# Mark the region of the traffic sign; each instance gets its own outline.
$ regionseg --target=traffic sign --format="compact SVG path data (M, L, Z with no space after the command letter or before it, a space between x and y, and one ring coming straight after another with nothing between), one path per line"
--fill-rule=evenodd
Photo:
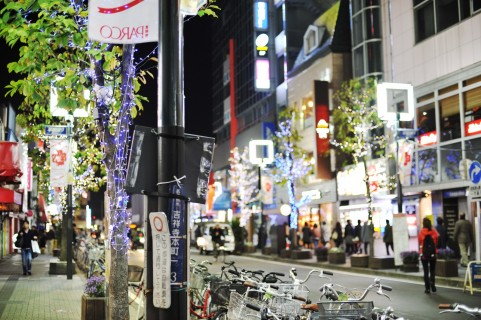
M45 134L48 135L67 135L68 133L68 127L66 126L47 126L49 125L45 126Z
M469 177L471 181L475 184L478 184L481 180L481 164L477 161L473 161L470 166L469 169Z

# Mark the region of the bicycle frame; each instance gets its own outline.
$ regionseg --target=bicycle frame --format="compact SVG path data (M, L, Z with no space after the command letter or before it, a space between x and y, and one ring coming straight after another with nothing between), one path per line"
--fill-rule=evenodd
M196 305L192 302L192 298L190 301L190 314L195 316L200 319L208 319L214 317L216 314L216 312L211 312L209 313L207 309L208 309L210 302L209 303L210 295L210 288L205 289L205 294L203 298L203 304L199 306L200 305ZM200 312L196 312L196 309L200 309ZM193 294L197 293L199 292L193 292L195 293Z

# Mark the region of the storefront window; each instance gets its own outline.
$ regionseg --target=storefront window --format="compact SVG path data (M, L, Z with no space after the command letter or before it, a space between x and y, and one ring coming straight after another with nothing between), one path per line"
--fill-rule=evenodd
M466 159L472 161L476 161L474 160L481 162L481 148L480 150L481 142L481 138L477 138L479 139L473 139L465 141L465 149Z
M438 176L437 157L436 149L429 149L427 150L422 150L418 152L418 160L417 164L418 168L414 171L418 173L418 179L420 184L428 183L439 182L437 176Z
M481 87L480 87L467 91L463 94L464 112L465 132L465 136L469 136L476 135L481 133Z
M455 95L439 101L440 111L441 140L442 141L447 141L461 137L460 123L459 108L459 95Z
M302 128L306 128L312 126L314 123L314 105L312 96L308 96L310 97L303 98L301 104L301 114Z
M441 174L442 174L441 178L443 181L461 179L461 176L459 168L459 164L462 158L461 145L459 142L454 144L441 147L441 166L442 170Z
M417 125L419 132L419 134L423 134L431 132L436 131L435 112L435 108L434 103L431 103L431 104L421 107L417 109Z

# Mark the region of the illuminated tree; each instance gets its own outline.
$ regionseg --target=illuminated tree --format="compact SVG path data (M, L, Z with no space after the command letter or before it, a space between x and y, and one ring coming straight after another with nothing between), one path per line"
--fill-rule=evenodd
M278 130L276 131L274 140L275 144L276 152L272 174L274 181L282 186L286 186L288 191L288 200L291 208L290 221L290 228L297 231L298 227L298 222L299 208L311 199L305 198L297 199L295 191L297 183L311 173L313 168L310 160L307 155L307 152L298 145L301 139L297 129L293 125L295 118L295 112L291 108L287 108L280 113L279 118ZM291 242L294 248L297 246L297 239L294 232Z
M231 150L231 155L229 159L230 166L229 175L229 182L232 194L232 201L236 203L240 213L240 226L242 227L246 225L250 217L252 212L249 205L258 200L259 194L258 184L257 182L258 176L256 168L249 160L248 147L245 147L242 153L240 153L237 147Z
M355 79L343 83L341 87L334 95L334 99L337 106L333 111L334 129L334 138L331 142L336 148L346 154L354 164L363 163L365 173L364 180L366 187L366 196L368 203L368 220L372 222L372 200L369 176L367 168L367 160L371 158L373 154L383 155L385 151L386 143L385 137L383 133L383 123L378 116L376 104L376 79L370 78L363 81ZM373 246L369 253L373 256Z

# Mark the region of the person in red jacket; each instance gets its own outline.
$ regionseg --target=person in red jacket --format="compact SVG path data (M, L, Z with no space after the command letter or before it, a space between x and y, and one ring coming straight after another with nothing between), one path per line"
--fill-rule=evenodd
M419 245L419 250L424 273L425 291L426 294L430 294L431 291L436 292L437 290L435 286L435 276L436 258L438 238L438 234L436 230L432 226L431 221L427 218L423 218L423 227L420 232L418 237ZM426 256L426 248L422 249L425 244L425 239L427 235L431 236L434 243L434 248L432 248L433 254Z

